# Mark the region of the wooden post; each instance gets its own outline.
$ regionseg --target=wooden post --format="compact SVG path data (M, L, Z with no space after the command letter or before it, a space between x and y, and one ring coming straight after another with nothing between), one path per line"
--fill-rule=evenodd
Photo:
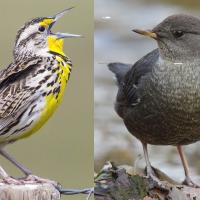
M49 184L34 184L16 185L11 185L0 183L0 200L60 200L60 193L53 185Z

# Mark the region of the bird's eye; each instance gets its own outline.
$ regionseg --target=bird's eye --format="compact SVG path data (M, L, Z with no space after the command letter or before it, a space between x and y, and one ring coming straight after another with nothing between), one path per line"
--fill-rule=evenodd
M184 32L180 30L175 30L171 32L173 33L171 34L173 34L175 38L179 38L183 36L184 34Z
M45 27L44 26L40 26L38 30L41 32L44 32L45 31Z

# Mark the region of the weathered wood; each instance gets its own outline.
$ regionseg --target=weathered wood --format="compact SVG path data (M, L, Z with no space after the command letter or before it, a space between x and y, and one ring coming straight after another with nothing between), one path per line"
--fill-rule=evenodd
M11 185L0 183L0 200L60 200L60 192L51 184L35 184L17 185Z
M107 163L101 171L95 178L95 200L200 200L200 188L194 188L178 184L173 181L162 172L156 169L156 173L161 181L157 181L145 176L142 174L131 174L124 168L117 167L112 163Z

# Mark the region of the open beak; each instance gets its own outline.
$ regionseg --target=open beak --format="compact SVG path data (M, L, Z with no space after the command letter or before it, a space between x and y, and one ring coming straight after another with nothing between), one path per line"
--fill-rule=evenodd
M62 33L58 32L56 33L52 33L51 30L54 25L57 21L59 19L64 15L72 10L75 7L72 7L68 8L60 12L53 16L47 18L52 19L53 19L53 21L49 26L49 31L48 29L49 34L55 35L58 39L67 38L82 37L81 35L66 33Z
M156 40L158 39L158 37L156 33L151 31L146 31L137 29L133 29L132 31L142 35L150 37Z

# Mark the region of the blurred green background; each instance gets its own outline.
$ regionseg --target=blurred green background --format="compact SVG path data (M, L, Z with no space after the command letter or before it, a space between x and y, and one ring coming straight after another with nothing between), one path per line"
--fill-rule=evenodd
M54 28L55 31L66 32L83 35L85 38L73 39L65 39L65 52L72 60L74 66L66 92L65 96L61 105L58 110L43 128L30 138L17 142L13 145L7 146L7 150L20 162L32 170L36 175L58 181L67 188L76 188L91 187L93 182L93 0L78 1L74 0L27 0L8 0L0 2L0 15L1 21L0 44L0 63L2 68L7 66L12 60L12 51L17 30L27 21L35 17L47 16L51 16L64 9L71 6L75 6L76 8L59 20L57 24ZM20 172L7 161L0 156L0 163L8 172L14 176L21 176ZM72 197L63 197L63 199L74 200L85 199L85 196L76 196Z
M94 72L95 76L95 91L94 95L95 109L95 152L95 171L98 172L104 164L106 160L110 160L119 165L126 164L140 168L144 168L145 165L143 157L143 152L141 144L137 139L130 135L125 127L123 122L114 110L114 103L117 92L117 87L115 83L114 76L107 68L108 62L121 62L134 64L139 59L157 47L157 45L155 41L132 32L131 30L135 28L147 30L151 29L164 19L170 15L180 13L191 14L200 17L200 0L189 1L185 0L108 0L95 0L95 68ZM162 170L177 181L182 181L184 177L183 170L180 159L175 147L169 146L149 146L149 155L152 165ZM184 147L189 163L191 169L192 177L196 182L200 182L199 174L200 172L200 151L199 142Z

